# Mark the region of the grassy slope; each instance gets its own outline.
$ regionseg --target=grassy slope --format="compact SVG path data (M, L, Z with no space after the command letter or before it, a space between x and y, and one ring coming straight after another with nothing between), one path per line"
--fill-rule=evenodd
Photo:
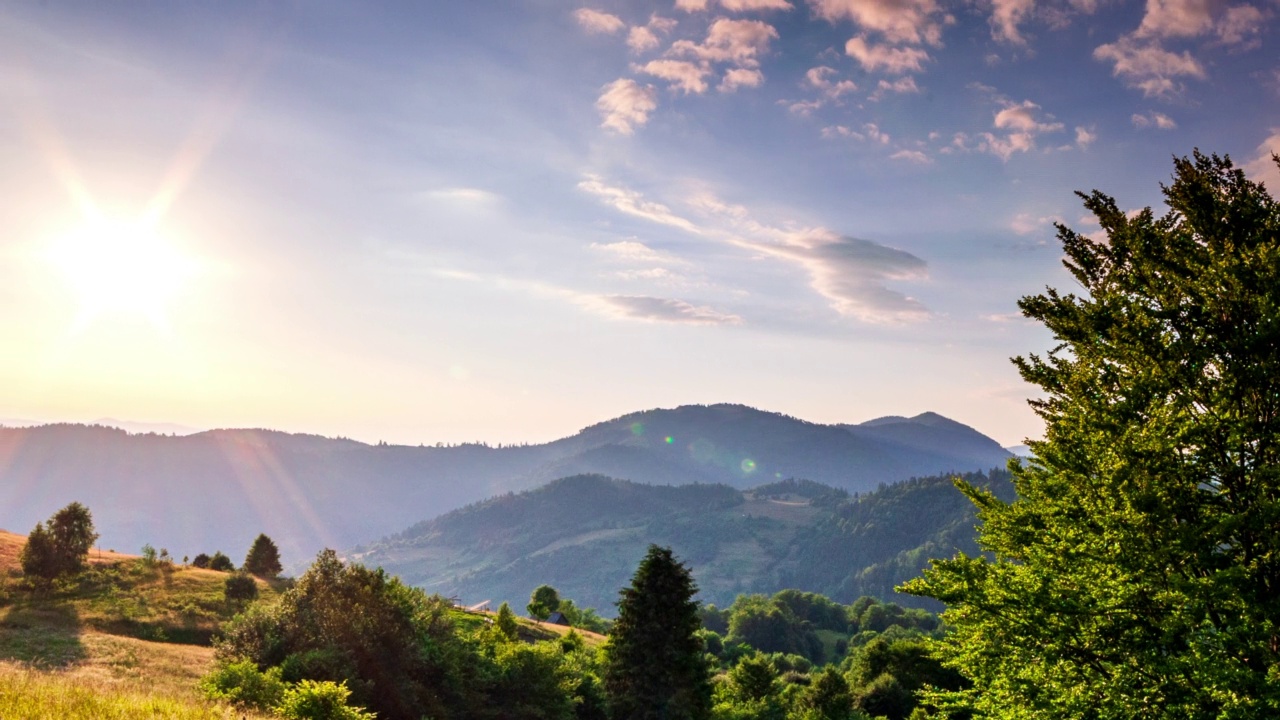
M135 557L113 553L92 553L90 570L82 581L38 597L18 588L18 556L26 537L0 531L0 718L64 718L72 720L95 718L171 718L175 720L252 717L203 700L196 687L196 680L213 665L213 653L208 641L216 624L233 610L221 600L225 573L181 567L168 571L141 569ZM269 598L276 591L260 581L260 592Z

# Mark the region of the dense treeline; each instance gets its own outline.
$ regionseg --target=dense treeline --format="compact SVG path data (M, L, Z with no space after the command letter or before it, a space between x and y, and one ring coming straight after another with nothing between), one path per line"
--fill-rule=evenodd
M559 720L603 720L650 716L727 720L747 717L849 720L863 716L903 720L916 708L916 691L925 684L958 691L965 681L930 658L927 643L941 632L936 615L865 597L845 606L818 594L787 589L772 596L744 595L725 609L695 604L693 578L668 549L654 546L619 601L621 613L604 645L573 630L561 637L538 632L538 626L518 625L505 603L495 617L465 612L381 571L343 562L331 551L323 552L309 570L273 604L255 603L226 626L217 647L220 667L203 682L209 695L268 710L301 693L326 693L354 713L369 711L384 720L431 718L483 718ZM539 586L531 595L530 608L542 616L565 603L550 586Z

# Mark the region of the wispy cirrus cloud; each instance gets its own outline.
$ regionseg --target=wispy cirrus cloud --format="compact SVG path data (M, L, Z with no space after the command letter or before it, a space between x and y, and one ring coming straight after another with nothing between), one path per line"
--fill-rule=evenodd
M1172 130L1177 128L1177 124L1174 119L1163 113L1152 111L1145 114L1133 114L1130 119L1132 124L1136 127L1141 129L1152 128L1163 130Z
M845 19L851 20L863 29L880 34L890 42L899 43L940 45L943 26L953 21L935 0L809 0L810 5L818 16L833 23Z
M650 114L657 106L655 89L651 86L642 86L628 78L621 78L605 86L595 105L602 116L601 126L624 135L631 135L636 128L647 124Z
M581 301L583 305L599 313L619 318L649 322L701 325L733 325L742 324L743 320L740 316L720 311L708 306L699 306L679 299L648 296L624 295L596 295L584 297Z
M705 221L696 222L671 210L667 205L646 200L638 192L607 184L595 175L579 184L580 188L623 212L663 224L682 228L698 236L804 269L808 275L810 288L826 300L828 305L840 315L869 323L894 323L920 320L929 317L929 311L916 300L887 286L889 282L923 279L928 274L925 262L912 254L871 241L842 235L823 228L792 229L768 225L755 220L747 208L723 202L709 193L698 194L685 201L691 211L702 214Z

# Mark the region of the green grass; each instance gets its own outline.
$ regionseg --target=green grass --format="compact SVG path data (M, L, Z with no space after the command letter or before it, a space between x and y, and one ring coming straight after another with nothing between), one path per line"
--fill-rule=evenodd
M250 716L227 707L190 699L161 696L136 685L105 682L86 682L84 678L27 669L0 668L0 718L21 718L28 720L225 720Z

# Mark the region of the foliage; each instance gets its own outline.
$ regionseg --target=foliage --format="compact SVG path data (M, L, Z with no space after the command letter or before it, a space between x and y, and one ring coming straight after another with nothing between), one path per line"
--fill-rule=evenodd
M231 572L235 571L235 567L230 558L220 551L215 551L214 555L209 558L208 569L223 572Z
M788 604L780 597L769 598L763 595L743 595L738 598L729 609L729 634L726 641L730 644L745 643L764 652L776 652L797 654L817 662L823 661L823 647L809 623L797 617Z
M496 715L504 720L572 720L574 713L572 690L575 683L565 663L565 654L556 643L501 643L494 650L493 665L484 689L487 706L496 710Z
M508 604L504 602L500 606L496 615L495 624L496 628L506 640L513 641L517 639L518 625L514 613L510 608Z
M1133 215L1099 192L1081 196L1107 237L1090 237L1059 226L1067 267L1085 292L1080 296L1050 290L1019 302L1024 314L1046 325L1060 344L1047 355L1015 359L1021 374L1046 394L1031 403L1046 423L1045 440L1031 445L1036 459L1013 470L1017 500L1006 504L973 487L962 487L980 510L982 547L994 555L943 560L906 590L947 602L946 620L956 629L941 646L946 659L974 680L973 692L943 699L967 702L986 718L1266 718L1280 716L1280 429L1280 204L1226 159L1198 153L1175 161L1173 183L1163 189L1169 212L1158 219L1149 208Z
M275 709L280 716L288 720L374 720L376 715L348 705L348 699L351 693L345 684L328 681L303 680L296 685L285 690L283 697Z
M258 588L253 576L245 572L241 571L226 578L224 585L224 596L228 602L244 602L256 599L258 595Z
M557 611L561 602L558 591L549 585L541 585L532 592L527 609L529 616L539 620L546 620L550 614Z
M945 667L932 655L930 642L924 637L894 637L891 633L872 639L856 651L848 661L848 677L854 698L854 706L872 716L883 716L891 720L906 720L918 706L917 693L925 686L950 691L959 691L968 687L967 681L955 670Z
M728 678L738 698L745 700L761 700L774 695L777 691L778 673L768 659L756 653L741 659L738 663L728 674Z
M267 710L276 706L284 696L286 685L283 681L279 667L273 667L263 671L252 661L248 659L221 663L201 679L199 685L206 696L214 700L222 700L238 706L262 710Z
M347 682L355 702L385 719L447 717L469 704L466 651L448 619L448 602L408 587L381 571L341 562L332 550L322 552L294 587L283 593L278 604L266 609L255 604L227 626L217 652L225 659L249 658L262 667L282 665L286 681L327 680Z
M806 720L850 720L853 706L849 686L843 675L833 666L829 666L811 681L809 688L802 694L798 704Z
M196 568L206 569L210 566L211 560L210 556L205 553L198 553L191 561L191 565Z
M21 561L24 573L32 577L49 580L65 575L77 573L83 569L85 559L97 538L90 511L78 502L73 502L58 511L45 523L39 523L28 538L28 542L21 554ZM34 535L35 545L30 543Z
M616 720L701 720L709 715L711 701L707 667L697 632L700 627L694 596L697 588L688 569L676 559L670 549L653 545L633 575L631 586L623 589L608 646L604 680L612 717Z
M243 565L244 571L252 575L267 578L273 578L279 575L283 568L280 559L279 550L273 541L264 534L259 534L248 552Z

